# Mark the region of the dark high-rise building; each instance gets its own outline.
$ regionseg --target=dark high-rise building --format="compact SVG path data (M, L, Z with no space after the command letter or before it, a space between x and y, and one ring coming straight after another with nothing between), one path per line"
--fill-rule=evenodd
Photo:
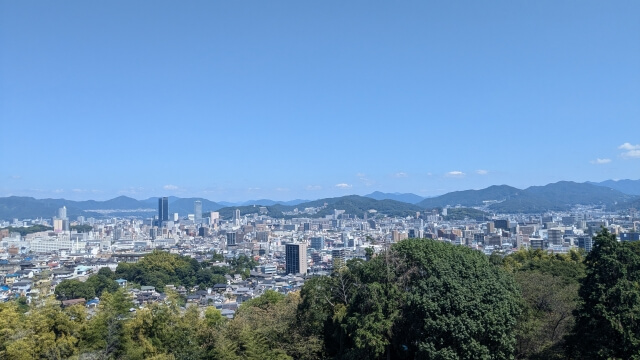
M507 231L509 231L510 224L510 220L506 220L502 219L504 220L494 220L494 227L497 229L501 229Z
M163 198L159 198L158 213L158 226L161 226L160 227L165 223L169 221L169 220L168 197L161 197Z
M578 247L585 250L586 252L590 252L592 249L593 243L593 239L589 236L580 236L582 237L578 237Z
M286 259L285 270L287 274L307 274L307 248L306 244L299 243L301 244L286 244L285 251Z
M226 233L227 241L227 246L235 246L237 245L236 240L236 232L228 232Z

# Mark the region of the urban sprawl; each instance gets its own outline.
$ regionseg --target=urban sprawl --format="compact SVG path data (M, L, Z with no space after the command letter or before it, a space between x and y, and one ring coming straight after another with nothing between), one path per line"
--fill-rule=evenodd
M625 214L605 212L602 208L583 206L566 213L552 212L534 215L498 214L483 220L444 220L455 207L417 212L411 217L388 217L371 210L358 214L350 214L338 208L325 218L313 218L309 216L327 207L296 209L283 219L269 217L267 207L259 207L258 213L242 214L237 209L231 219L221 219L218 212L203 213L201 201L195 201L193 214L171 213L168 198L158 198L158 213L152 218L87 218L80 216L73 220L67 218L67 210L63 206L52 219L16 219L0 223L0 302L22 296L30 300L34 296L51 294L62 281L72 279L83 281L104 267L116 272L119 263L135 263L157 249L211 263L212 267L228 267L230 261L245 256L258 264L246 274L225 275L225 281L205 289L166 285L164 290L173 289L185 297L188 306L216 306L224 316L232 317L239 304L270 290L285 293L299 289L310 276L327 275L343 266L350 259L374 256L396 242L409 238L427 238L472 248L489 255L496 254L505 255L524 248L538 249L555 253L569 253L573 248L591 252L593 235L603 227L617 235L619 241L640 241L638 214L633 208ZM130 286L125 279L116 279L117 284L129 292L137 305L164 300L165 294L151 285ZM66 299L62 305L82 303L94 307L100 299ZM21 234L18 229L44 225L52 230Z

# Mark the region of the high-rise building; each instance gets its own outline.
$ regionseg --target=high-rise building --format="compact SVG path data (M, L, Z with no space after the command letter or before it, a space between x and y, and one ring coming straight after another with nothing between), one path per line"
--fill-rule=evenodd
M285 250L286 258L285 270L287 274L307 274L307 248L306 244L298 243L292 243L290 244L286 244Z
M311 248L320 251L323 249L325 244L323 236L320 236L316 237L312 237L311 240Z
M233 220L235 226L239 226L240 224L240 211L239 209L235 209L234 211L234 215Z
M494 222L490 221L491 222L487 222L486 230L486 234L490 234L494 232L495 230L495 226Z
M563 230L561 229L549 229L548 232L548 238L549 244L554 245L562 245L563 241Z
M494 222L493 222L496 229L501 229L507 231L509 231L510 227L510 221L505 219L501 219L503 220L494 220Z
M58 209L58 218L61 219L66 219L67 217L67 211L66 206L62 206L64 207Z
M169 220L168 198L169 197L161 197L163 198L159 198L158 207L158 226L161 228L163 224Z
M592 249L593 244L593 240L592 237L588 236L580 236L582 237L578 237L577 242L578 240L578 247L585 250L586 252L590 252Z
M227 246L236 246L236 232L228 232L226 233L227 241Z
M197 224L201 224L202 222L202 203L200 200L196 200L194 203L194 223Z

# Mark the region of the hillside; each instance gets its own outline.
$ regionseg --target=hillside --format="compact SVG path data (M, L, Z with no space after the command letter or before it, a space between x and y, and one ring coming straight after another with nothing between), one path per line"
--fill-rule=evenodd
M203 213L212 211L216 211L224 207L216 202L201 198L177 198L174 200L169 202L169 213L178 213L180 217L184 217L188 214L194 214L194 202L199 199L202 203L202 209ZM156 202L156 209L157 207L157 200Z
M563 211L571 209L574 205L597 205L609 208L632 201L635 197L625 194L613 189L586 183L578 183L566 181L562 181L542 186L533 186L528 188L500 203L489 206L492 211L506 213L531 213L547 211Z
M486 221L491 215L483 211L471 208L447 208L447 216L444 216L444 219L448 221L465 220L471 219L478 221Z
M436 197L424 199L424 200L416 204L417 205L423 208L431 208L460 205L463 206L483 206L485 201L495 200L500 201L505 200L510 197L519 194L522 190L506 185L495 185L484 189L478 190L473 190L457 191L449 193Z
M424 198L415 194L411 193L385 193L377 191L372 193L364 196L370 198L377 200L392 200L414 204L421 202Z
M326 203L328 207L309 217L317 218L333 214L334 209L343 210L347 213L363 217L365 212L372 209L376 210L380 214L391 216L413 216L417 211L421 211L421 207L415 205L393 200L377 200L361 196L352 195L334 198L328 198L302 203L295 206L287 206L278 204L270 206L266 206L269 216L276 217L285 217L284 212L291 211L295 208L301 209L313 207L321 207ZM234 209L240 210L241 215L250 214L259 212L259 206L236 206L234 207L226 207L218 210L222 219L232 219Z
M640 195L640 180L633 180L626 179L622 180L608 180L601 182L596 183L594 182L589 182L589 184L607 187L614 189L626 194L633 195Z

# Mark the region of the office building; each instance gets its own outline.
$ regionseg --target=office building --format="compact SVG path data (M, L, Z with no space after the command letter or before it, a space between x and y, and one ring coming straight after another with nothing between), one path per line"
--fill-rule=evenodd
M584 249L586 252L590 252L592 249L593 244L593 240L592 237L588 236L580 236L582 237L578 237L577 242L578 242L578 246L580 249Z
M202 203L200 200L196 200L194 203L194 223L197 224L202 224Z
M632 233L620 233L619 236L620 240L623 241L640 241L640 233L634 232L630 232Z
M490 234L494 232L495 232L495 226L494 222L487 222L486 227L486 234Z
M159 198L158 205L158 226L161 227L169 220L169 218L168 197L161 197L163 198Z
M507 231L511 230L510 229L510 221L508 220L494 220L494 222L493 222L496 229L501 229Z
M239 226L241 224L240 219L240 211L239 209L235 209L234 211L233 222L235 226Z
M554 245L562 245L563 243L563 231L564 230L555 228L556 229L549 229L548 232L548 238L549 244Z
M66 206L62 206L64 207L58 209L58 218L61 219L66 219L67 217L67 211Z
M292 243L290 244L286 244L285 249L286 260L285 261L285 270L287 274L307 274L307 248L306 244L298 243Z
M312 248L319 251L323 249L325 245L324 238L325 237L320 236L318 237L312 237L311 240L311 248Z
M227 241L227 246L236 246L236 232L228 232L226 233Z

